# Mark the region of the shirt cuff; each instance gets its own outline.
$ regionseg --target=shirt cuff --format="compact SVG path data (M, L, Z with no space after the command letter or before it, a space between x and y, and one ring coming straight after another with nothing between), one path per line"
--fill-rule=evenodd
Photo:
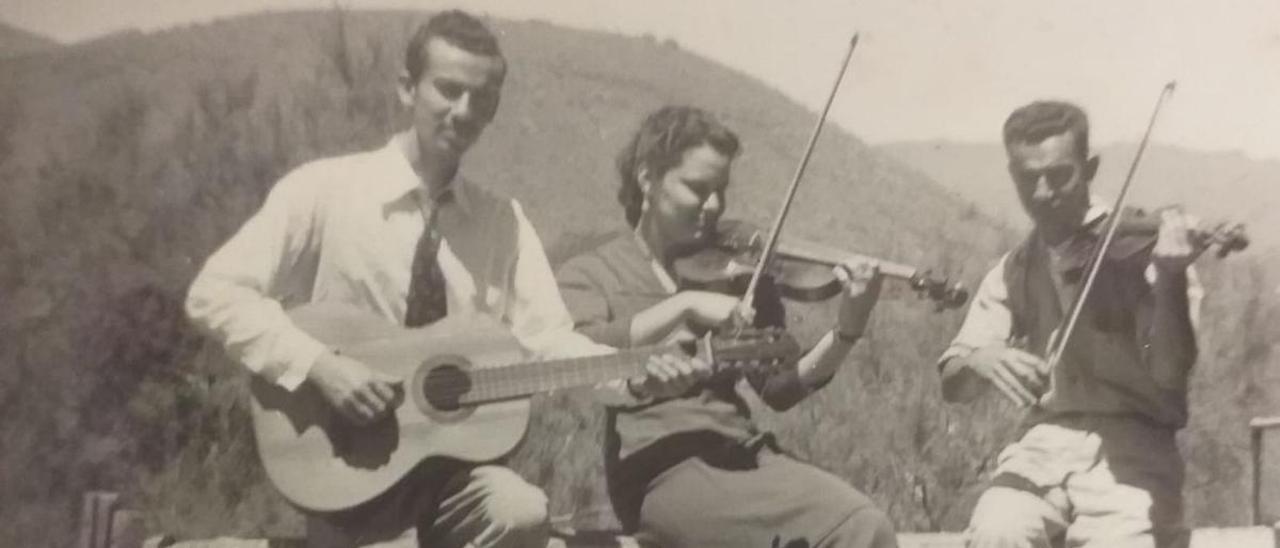
M974 352L976 348L968 345L952 344L944 352L936 362L936 366L940 372L948 360L956 358L965 358Z
M653 397L639 398L628 388L626 379L616 379L594 385L594 394L597 401L607 406L618 407L629 407L647 404L652 401Z
M295 357L288 362L282 374L275 379L276 384L290 391L294 391L306 380L310 370L317 360L323 355L331 351L328 347L309 337L303 336L289 342L297 349L292 353Z

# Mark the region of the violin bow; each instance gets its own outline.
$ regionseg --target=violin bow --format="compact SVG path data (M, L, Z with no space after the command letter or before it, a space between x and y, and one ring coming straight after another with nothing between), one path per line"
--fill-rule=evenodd
M1144 135L1106 222L1107 226L1103 240L1091 260L1089 271L1081 291L1073 303L1070 314L1058 337L1054 339L1047 361L1049 370L1053 370L1060 360L1069 339L1077 323L1084 304L1097 276L1104 257L1113 240L1119 224L1119 219L1135 174L1147 147L1160 111L1167 98L1172 95L1176 87L1176 81L1169 81L1161 90Z
M840 68L820 115L812 131L800 162L794 174L786 195L770 231L741 303L740 308L753 309L754 295L763 273L773 256L779 237L780 232L801 180L830 109L845 74L858 41L859 37L856 32L852 37Z

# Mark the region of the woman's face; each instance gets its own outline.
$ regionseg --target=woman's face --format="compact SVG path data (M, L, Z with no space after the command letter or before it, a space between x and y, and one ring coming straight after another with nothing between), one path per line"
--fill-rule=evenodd
M668 170L660 179L655 181L642 173L642 182L649 200L649 206L645 213L643 222L656 225L668 244L679 245L695 244L710 237L725 206L725 191L729 182L731 159L706 143L685 151L679 164Z

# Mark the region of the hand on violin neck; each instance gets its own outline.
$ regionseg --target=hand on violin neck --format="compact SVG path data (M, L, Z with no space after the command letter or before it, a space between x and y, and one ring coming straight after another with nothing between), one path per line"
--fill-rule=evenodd
M841 301L835 330L846 338L862 336L869 321L870 315L878 300L883 280L877 264L873 261L858 258L844 261L833 268L833 273L842 285Z
M1161 219L1157 238L1152 254L1151 259L1158 271L1167 275L1184 273L1188 268L1208 246L1211 241L1204 232L1197 231L1198 220L1176 208L1169 208L1160 211Z

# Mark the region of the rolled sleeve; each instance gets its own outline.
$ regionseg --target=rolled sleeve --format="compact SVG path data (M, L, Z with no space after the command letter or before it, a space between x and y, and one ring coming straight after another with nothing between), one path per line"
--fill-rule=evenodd
M574 322L563 300L548 262L540 239L518 203L513 201L512 205L516 219L519 242L518 256L513 277L514 291L508 316L514 335L540 359L570 358L605 355L615 353L614 348L574 331ZM634 405L641 403L626 387L625 379L617 379L593 385L593 396L604 405Z
M1188 317L1193 329L1198 332L1202 301L1205 295L1205 291L1199 277L1198 272L1194 265L1189 265L1186 270L1187 281L1186 286L1188 310ZM1149 287L1155 287L1159 271L1154 264L1149 264L1144 271L1144 278Z
M184 304L188 317L200 328L224 346L229 355L251 371L292 390L302 383L315 359L328 349L324 345L295 326L285 312L282 302L293 296L304 298L314 272L308 272L305 264L312 253L312 215L315 202L314 187L300 177L291 174L273 188L263 206L220 248L210 257L192 283Z
M799 370L799 358L784 366L774 369L756 370L744 375L748 382L766 404L775 411L784 411L793 407L810 394L826 385L834 376L834 372L812 387L802 380ZM786 311L777 287L770 282L764 281L756 293L756 327L784 329L786 325ZM803 353L807 355L814 350L810 348Z
M950 359L967 356L975 350L987 346L1006 343L1012 331L1012 314L1008 305L1008 292L1003 279L1003 274L1008 257L1006 254L986 275L976 291L959 332L937 361L939 369Z

